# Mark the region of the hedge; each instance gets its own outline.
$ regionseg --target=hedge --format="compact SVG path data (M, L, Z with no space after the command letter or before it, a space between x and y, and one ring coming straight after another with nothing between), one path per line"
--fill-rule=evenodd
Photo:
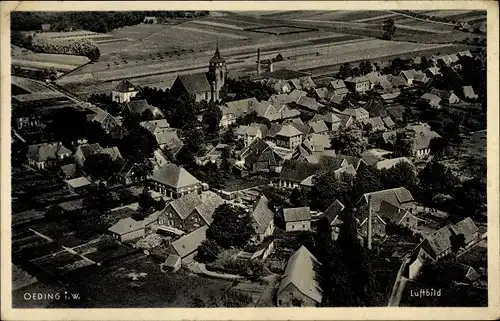
M33 51L40 53L49 53L58 54L77 55L84 56L88 57L91 61L97 61L100 56L100 52L98 47L95 42L88 39L70 40L65 40L45 39L34 39L31 45Z

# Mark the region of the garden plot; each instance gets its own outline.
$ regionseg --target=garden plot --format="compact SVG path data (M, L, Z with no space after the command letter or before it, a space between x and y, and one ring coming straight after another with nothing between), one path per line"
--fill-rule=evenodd
M246 30L250 31L275 35L281 35L306 32L314 31L318 31L315 29L298 27L294 26L284 25L280 25L276 26L266 26L264 27L250 28Z
M65 71L69 71L74 69L89 62L88 57L70 55L38 53L33 54L13 57L12 60L12 65L17 66L31 68L45 69L54 68L57 70Z

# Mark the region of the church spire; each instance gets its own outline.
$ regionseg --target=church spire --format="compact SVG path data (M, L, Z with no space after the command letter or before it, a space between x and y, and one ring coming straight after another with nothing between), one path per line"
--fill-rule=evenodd
M219 38L217 37L216 45L216 49L213 57L211 58L210 63L224 63L226 62L224 58L221 55L219 49Z

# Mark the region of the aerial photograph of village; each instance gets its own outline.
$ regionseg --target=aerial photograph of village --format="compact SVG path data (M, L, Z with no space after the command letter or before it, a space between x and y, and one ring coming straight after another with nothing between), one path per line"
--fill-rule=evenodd
M68 308L359 307L488 307L486 117L486 10L417 10L296 11L20 11L11 13L11 212L12 308Z

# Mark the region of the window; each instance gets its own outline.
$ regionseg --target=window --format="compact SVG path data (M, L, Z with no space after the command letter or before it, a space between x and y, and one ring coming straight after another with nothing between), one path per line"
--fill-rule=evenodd
M294 225L292 223L292 229L294 229Z
M306 229L304 228L306 227L305 224L304 225L303 223L302 228Z

